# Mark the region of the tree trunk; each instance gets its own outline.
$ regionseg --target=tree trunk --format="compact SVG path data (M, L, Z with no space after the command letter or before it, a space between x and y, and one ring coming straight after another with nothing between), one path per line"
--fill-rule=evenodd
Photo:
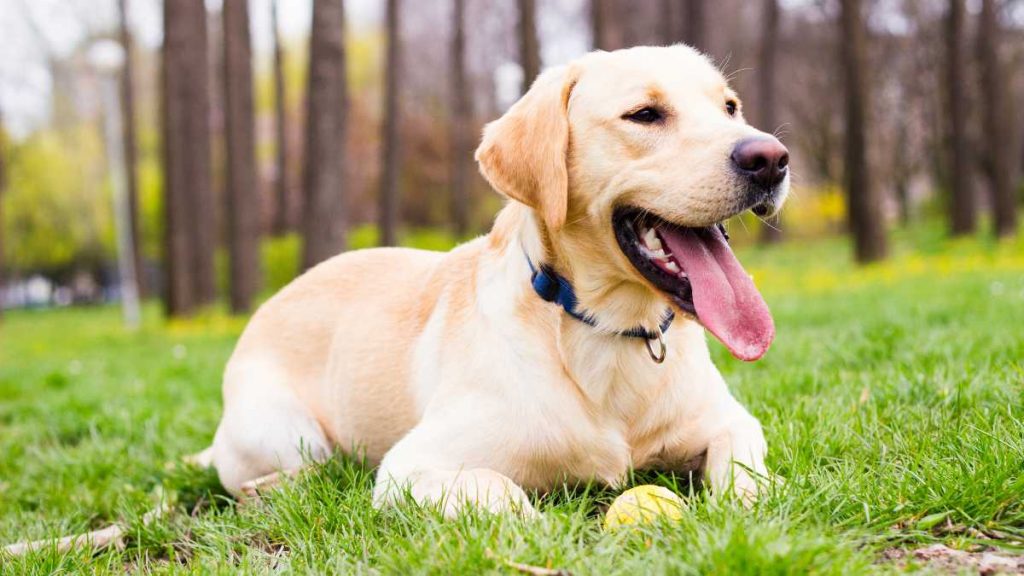
M841 61L845 82L846 134L844 164L846 192L848 197L849 227L854 239L857 262L865 263L883 259L887 251L887 241L881 200L873 184L866 149L867 112L869 93L865 64L866 45L865 41L866 29L860 0L842 0L840 20L841 34Z
M541 63L536 21L536 5L535 0L518 0L519 16L520 63L523 71L523 81L521 89L522 95L526 92L534 80L540 73Z
M399 197L399 110L398 101L400 88L399 84L401 63L400 20L400 11L399 0L387 0L386 11L386 47L382 151L379 205L379 219L380 245L391 246L397 244L398 209Z
M910 164L909 151L910 144L908 127L906 122L900 122L896 129L895 147L894 154L895 159L894 182L894 187L899 213L900 224L905 227L910 223L911 215L910 181L913 175L914 169Z
M623 24L615 13L613 0L591 0L591 17L593 48L600 50L614 50L624 47L624 35Z
M999 13L1002 3L992 0L982 0L978 34L978 56L980 67L982 92L986 95L983 117L985 136L983 140L988 146L985 166L991 192L996 236L1003 237L1013 235L1016 231L1016 196L1012 179L1013 169L1009 143L1012 139L1006 119L1010 117L1007 96L1007 84L1000 60L1001 28L999 21Z
M132 257L136 274L136 282L141 297L147 293L146 278L141 249L142 241L140 232L136 129L135 124L135 102L133 82L134 72L133 43L127 15L127 0L118 0L119 20L119 34L125 57L121 80L121 92L123 144L127 185L127 201L130 218L130 231L133 242Z
M592 48L596 50L608 50L608 44L606 23L608 20L608 0L591 0L590 5L591 26L592 38Z
M965 97L963 41L964 29L964 0L950 0L946 23L946 62L947 112L949 119L949 137L948 152L950 161L947 179L950 190L949 212L951 231L953 235L972 234L976 228L976 200L970 181L966 127L967 102Z
M763 28L758 75L760 116L761 129L772 132L776 129L776 89L775 84L779 29L779 9L778 0L764 0L763 9ZM776 243L782 238L779 217L773 216L764 221L761 240L766 243Z
M259 267L260 215L255 156L252 62L248 0L223 0L224 89L226 120L227 181L227 209L230 283L230 306L233 313L244 313L250 310L258 285Z
M192 34L196 42L204 41L204 73L205 105L201 106L196 102L190 114L198 116L201 109L206 118L203 122L208 142L205 155L207 187L205 193L199 193L197 189L193 189L191 219L195 241L193 257L195 296L199 305L206 306L215 303L218 295L215 262L215 256L221 240L222 212L225 173L223 140L224 136L224 119L222 85L218 80L222 69L220 43L220 13L205 11L205 1L202 35Z
M706 2L703 0L685 0L684 20L683 25L685 43L703 52L707 52L706 33Z
M275 171L273 220L272 229L276 235L283 235L293 227L291 215L292 211L290 201L291 175L288 166L289 145L286 106L286 89L284 77L284 56L280 38L278 15L278 0L271 0L271 11L273 55L272 67L275 109L275 150L276 154Z
M683 30L682 26L684 13L682 0L662 0L660 10L659 27L662 45L668 46L683 41Z
M166 0L164 4L164 35L162 81L165 199L165 251L166 289L165 306L169 316L180 316L190 314L197 305L211 302L214 296L213 239L215 233L211 198L210 121L209 66L205 4L191 0Z
M451 50L452 84L451 125L451 214L454 230L458 237L463 237L468 233L470 208L469 188L472 172L471 168L470 131L472 124L472 110L466 72L465 51L465 0L454 0L453 31Z
M314 0L308 80L304 182L303 233L304 239L303 268L309 268L345 249L346 216L344 187L346 172L346 117L348 105L344 33L344 6L342 0Z

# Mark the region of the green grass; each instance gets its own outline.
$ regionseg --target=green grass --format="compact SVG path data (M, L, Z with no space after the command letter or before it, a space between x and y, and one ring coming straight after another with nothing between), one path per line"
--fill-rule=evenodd
M769 249L749 248L742 254L774 310L779 336L768 357L754 365L735 362L715 343L713 353L739 399L763 422L770 449L768 466L788 480L752 510L713 501L674 478L642 473L635 481L665 483L684 494L688 511L682 521L611 533L601 530L600 515L616 494L593 487L568 487L539 499L541 521L474 515L444 523L434 511L407 507L379 512L369 506L373 472L341 457L316 469L257 504L240 507L223 496L212 473L164 464L208 445L219 416L219 375L244 321L214 315L166 327L150 307L141 333L124 334L114 308L10 313L0 331L0 542L60 535L124 520L133 528L124 550L59 554L48 550L20 559L0 559L0 573L150 572L480 573L513 573L505 561L568 569L578 574L644 573L721 574L841 574L896 570L878 559L883 548L939 542L966 549L980 541L1019 555L1024 547L1024 242L945 241L932 229L898 236L895 257L885 264L859 269L849 264L847 244L838 240L800 242ZM139 519L153 504L158 485L178 499L173 513L145 527Z

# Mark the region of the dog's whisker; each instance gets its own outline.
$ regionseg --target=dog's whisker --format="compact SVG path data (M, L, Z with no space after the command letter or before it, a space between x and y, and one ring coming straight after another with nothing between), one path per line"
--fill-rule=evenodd
M745 233L749 234L749 230L744 221L742 218L740 218L736 220L738 220L743 228L744 228Z
M781 228L774 225L767 219L763 217L755 215L756 218L761 221L762 224L776 231L781 232Z
M738 69L730 73L727 77L727 81L731 83L734 80L739 77L740 74L748 72L753 71L753 68L749 67Z
M720 65L719 66L720 69L727 69L732 57L732 52L729 52L724 56Z

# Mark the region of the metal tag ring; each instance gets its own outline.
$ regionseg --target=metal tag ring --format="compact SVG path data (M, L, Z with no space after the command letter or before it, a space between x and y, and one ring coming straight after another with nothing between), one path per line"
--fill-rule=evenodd
M659 364L663 363L667 355L667 347L663 333L660 327L656 327L656 339L659 346L659 352L656 354L651 344L655 339L645 339L645 344L648 352L651 358L655 363Z

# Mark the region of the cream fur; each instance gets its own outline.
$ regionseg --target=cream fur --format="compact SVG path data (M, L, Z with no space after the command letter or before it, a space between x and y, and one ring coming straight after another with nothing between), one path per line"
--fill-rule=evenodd
M594 53L543 75L524 99L488 128L477 156L483 172L499 191L513 199L499 216L491 233L444 254L402 249L380 249L346 253L315 267L267 302L253 317L227 367L224 380L224 414L213 445L213 462L227 490L240 495L246 481L301 465L304 453L318 460L335 448L359 452L379 468L375 500L381 506L395 501L406 487L417 501L441 503L451 515L468 501L490 510L533 511L523 489L548 490L565 481L589 480L618 485L631 468L687 469L701 463L715 493L731 488L747 498L756 492L755 474L764 474L765 442L758 422L734 400L710 358L702 327L681 316L667 333L668 356L664 365L651 362L642 341L611 333L638 325L653 327L668 304L630 265L615 242L611 227L611 210L621 202L642 207L683 225L702 226L726 219L740 209L726 159L735 141L759 132L724 112L725 99L735 97L718 71L693 49L677 46ZM535 262L549 262L574 282L582 305L600 320L596 329L573 319L532 292L524 249ZM672 110L668 123L656 132L620 119L624 112L649 100Z

